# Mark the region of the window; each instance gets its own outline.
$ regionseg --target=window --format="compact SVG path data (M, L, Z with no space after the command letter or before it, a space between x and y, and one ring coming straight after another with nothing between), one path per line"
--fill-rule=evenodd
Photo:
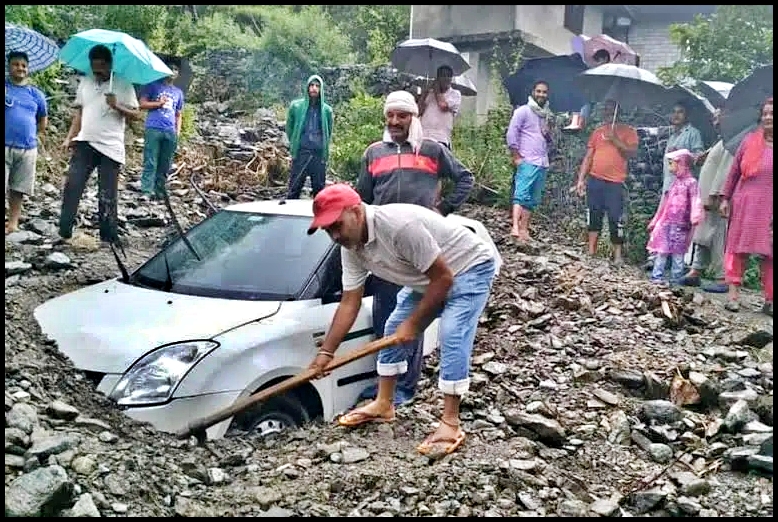
M200 259L199 261L180 238L169 245L140 268L132 277L133 283L176 293L230 299L259 300L283 300L296 298L333 243L325 232L307 236L306 231L310 223L310 217L230 211L225 210L214 215L189 231L187 237Z
M564 27L577 35L579 35L583 33L585 5L565 5L564 20Z

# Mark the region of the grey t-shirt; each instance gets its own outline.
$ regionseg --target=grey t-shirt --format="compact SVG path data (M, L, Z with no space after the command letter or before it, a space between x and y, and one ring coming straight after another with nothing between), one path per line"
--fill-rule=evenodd
M494 259L492 249L474 233L462 225L452 221L429 209L414 204L390 204L378 206L364 204L368 231L368 241L363 247L352 250L342 247L342 282L344 291L354 290L364 285L366 279L371 272L380 278L398 285L410 287L419 292L424 292L430 280L425 273L441 254L455 276L481 263Z

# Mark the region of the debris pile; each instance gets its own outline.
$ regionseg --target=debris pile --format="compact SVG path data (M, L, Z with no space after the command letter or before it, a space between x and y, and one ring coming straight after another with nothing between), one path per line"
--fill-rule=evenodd
M772 516L772 410L773 404L772 319L745 312L732 314L703 294L651 286L635 268L616 268L580 255L580 246L541 229L536 247L520 249L504 235L505 213L479 206L462 212L487 224L505 261L478 331L472 363L472 391L463 398L462 421L469 438L456 453L441 458L420 456L414 448L435 426L443 404L437 385L437 353L428 357L417 398L398 409L396 423L346 430L322 422L266 439L248 436L212 441L202 448L136 423L117 410L39 332L31 310L47 298L117 274L110 251L75 252L49 239L57 205L53 195L41 198L19 235L6 237L6 339L5 362L6 452L6 514L10 516L504 516ZM130 269L152 252L163 237L163 227L140 229L131 210L151 219L163 209L130 189L123 192ZM193 220L203 212L193 192L172 196L181 214Z

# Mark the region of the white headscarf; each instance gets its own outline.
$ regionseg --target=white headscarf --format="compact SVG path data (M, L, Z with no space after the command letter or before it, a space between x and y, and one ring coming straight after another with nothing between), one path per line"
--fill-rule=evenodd
M407 140L411 145L414 152L418 154L423 138L423 129L418 115L419 111L414 96L410 93L403 90L392 92L387 96L384 107L384 116L391 110L406 112L412 114L412 118L408 134ZM386 128L383 135L384 142L391 142L392 138Z

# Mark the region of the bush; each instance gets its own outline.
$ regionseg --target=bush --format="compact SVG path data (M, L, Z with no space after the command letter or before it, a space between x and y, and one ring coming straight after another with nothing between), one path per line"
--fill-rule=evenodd
M384 128L383 99L370 96L360 89L349 101L334 108L334 130L329 162L332 169L340 178L354 182L358 176L361 168L361 158L366 148L372 143L382 138Z

